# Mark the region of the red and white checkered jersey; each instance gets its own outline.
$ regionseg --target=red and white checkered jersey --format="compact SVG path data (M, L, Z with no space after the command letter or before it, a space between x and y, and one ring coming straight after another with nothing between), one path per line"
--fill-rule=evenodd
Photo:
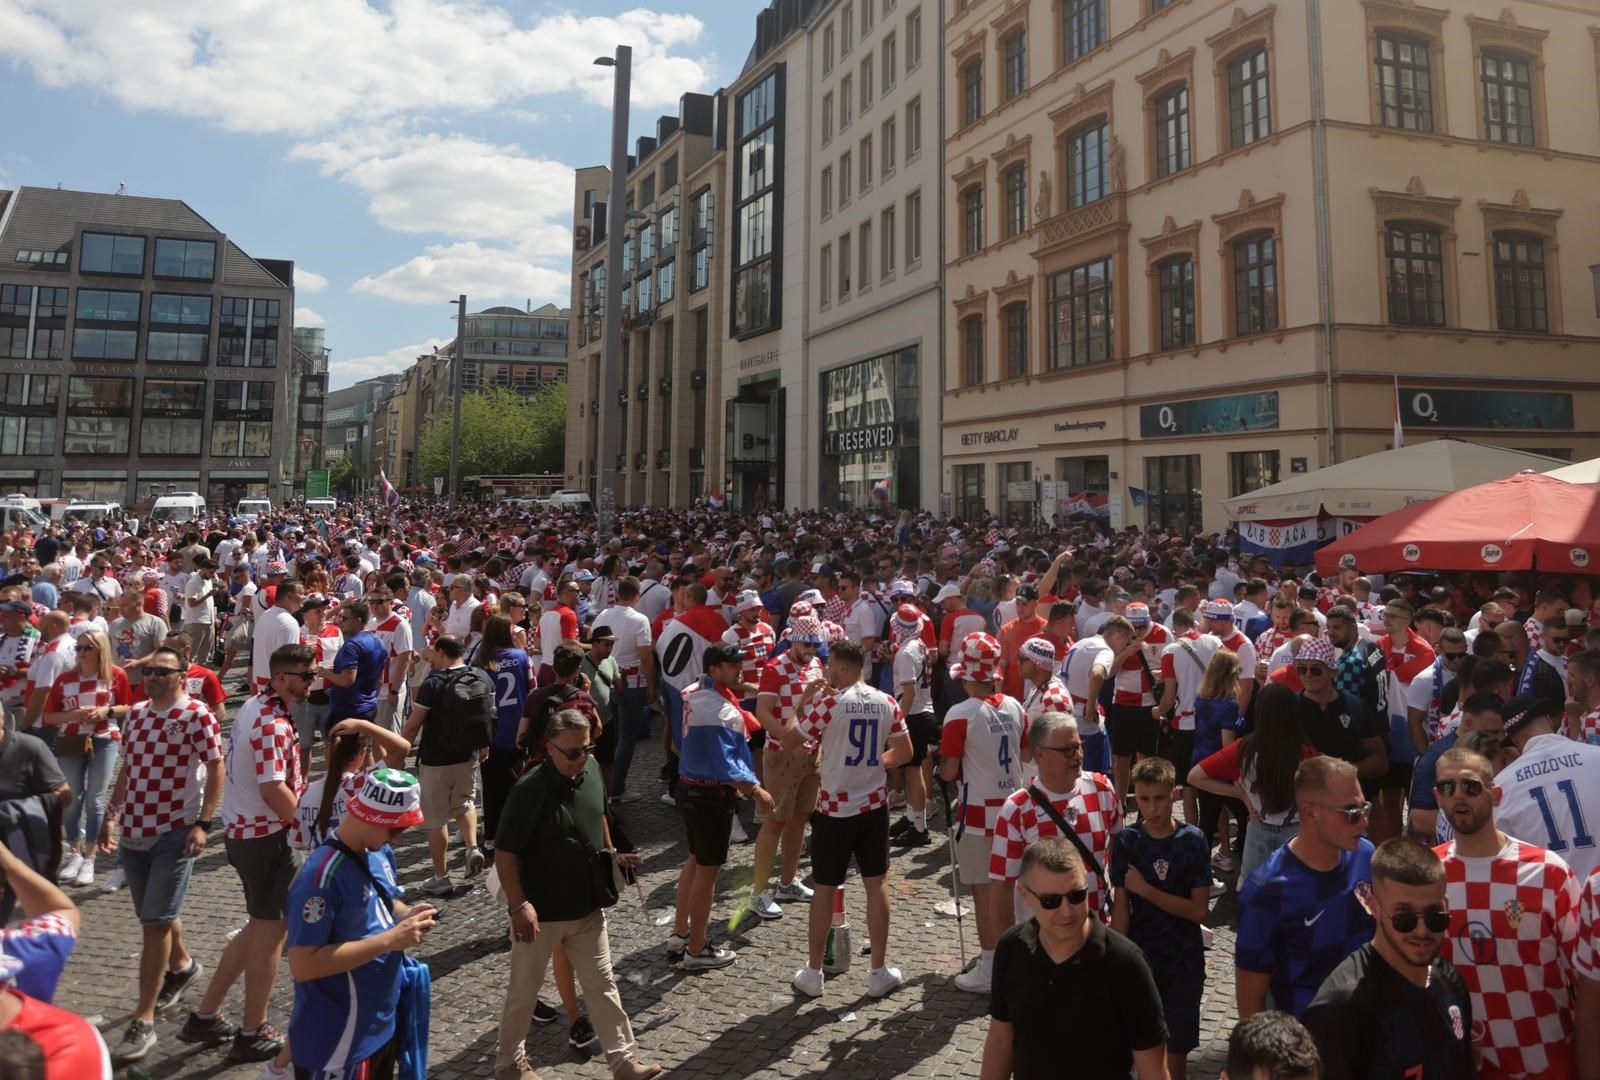
M1257 664L1269 662L1273 654L1292 640L1293 634L1286 628L1269 627L1257 637L1254 646L1257 659Z
M46 689L53 687L57 679L75 666L75 639L69 634L64 634L51 641L40 641L28 666L25 682L25 697L31 697L34 691L42 687Z
M125 672L119 668L113 668L111 681L83 677L75 666L57 678L46 698L44 713L70 712L77 709L88 709L130 704L132 699L130 686ZM58 736L78 736L91 734L95 736L117 739L121 737L117 720L108 718L90 723L69 720L58 727Z
M820 789L817 809L829 817L850 817L887 805L886 772L881 759L893 736L907 733L903 715L894 699L860 681L842 691L827 689L816 695L799 720L798 727L807 737L821 745Z
M803 664L798 662L791 649L768 661L764 667L759 682L759 695L776 697L775 716L786 725L795 718L795 708L805 689L810 683L823 676L822 666L815 657Z
M1491 858L1466 858L1457 854L1455 840L1435 848L1444 864L1451 925L1440 952L1456 966L1471 993L1475 1043L1481 1048L1483 1075L1555 1077L1576 1076L1572 1047L1573 1024L1569 974L1578 934L1579 881L1560 856L1507 836L1504 846Z
M838 623L842 625L849 606L842 596L836 592L832 597L825 600L819 616L827 621Z
M1161 624L1152 624L1140 648L1130 653L1115 676L1114 704L1131 706L1152 706L1156 705L1155 686L1160 666L1160 653L1172 640L1171 634Z
M740 681L759 686L762 673L776 640L772 627L764 621L758 620L753 627L745 625L742 620L733 623L723 635L724 643L739 646L743 660Z
M1064 683L1053 674L1048 680L1040 684L1025 683L1025 693L1021 702L1027 723L1031 723L1047 712L1061 712L1074 716L1071 697Z
M1221 646L1235 652L1239 657L1241 678L1254 680L1257 660L1257 654L1254 646L1242 632L1236 628L1231 635L1220 639Z
M158 709L147 700L135 705L125 721L123 736L123 768L127 776L120 832L125 841L151 840L175 828L196 822L203 792L203 768L222 757L221 727L211 710L200 700L183 696L169 709Z
M1596 870L1584 884L1580 895L1577 942L1573 954L1572 966L1575 975L1581 978L1600 981L1600 870Z
M1592 745L1600 745L1600 707L1587 712L1580 720L1580 734L1581 740Z
M1191 731L1195 728L1195 700L1203 681L1205 670L1214 654L1221 648L1221 642L1215 635L1190 632L1165 647L1161 654L1159 673L1162 680L1176 682L1175 710L1176 730Z
M933 652L919 635L905 638L896 651L893 662L893 683L898 701L906 685L914 686L910 716L934 711L931 691L934 666Z
M1023 784L1021 751L1026 745L1027 716L1019 702L1003 694L994 694L986 699L965 699L948 710L941 730L940 758L961 761L961 831L987 837L993 835L996 817L1007 798Z
M227 838L248 839L270 836L289 826L289 821L279 818L268 806L260 792L259 784L282 780L297 797L301 788L298 745L295 726L283 701L275 693L256 694L244 702L234 720L227 752L226 779L222 808Z
M1039 789L1105 868L1109 863L1112 839L1123 827L1123 807L1110 780L1100 773L1082 772L1070 793L1055 793L1040 785ZM1020 877L1022 856L1027 846L1037 839L1062 835L1051 817L1038 806L1026 790L1018 790L1006 799L999 812L992 837L989 876L993 880L1013 881ZM1106 886L1090 868L1085 867L1089 892L1087 903L1091 912L1109 911L1109 904L1101 904L1101 895Z
M1531 614L1523 623L1528 636L1530 653L1536 653L1543 648L1542 638L1543 627L1541 621Z
M40 642L39 632L30 626L25 626L22 632L15 636L0 633L0 666L13 668L15 673L0 679L0 704L12 706L21 704L26 687L26 677L31 659Z
M309 630L302 626L300 636L301 644L313 649L313 667L331 666L342 646L344 641L342 633L338 627L326 624L319 633L314 634ZM327 689L327 683L324 678L318 676L309 683L309 693Z
M384 676L380 686L380 699L389 697L391 685L399 678L396 674L408 660L408 654L415 652L409 621L396 612L392 612L386 620L369 627L385 647L388 658Z

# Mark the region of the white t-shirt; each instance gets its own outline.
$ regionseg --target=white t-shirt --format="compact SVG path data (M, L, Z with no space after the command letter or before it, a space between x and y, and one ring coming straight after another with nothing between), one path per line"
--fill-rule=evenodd
M848 607L842 624L848 637L852 640L859 642L870 638L879 639L883 638L884 613L875 600L864 594Z
M1171 678L1177 683L1175 700L1177 728L1182 731L1193 731L1195 724L1195 701L1212 657L1221 646L1221 641L1212 634L1202 634L1195 638L1182 638L1163 648L1159 669L1163 679Z
M672 604L671 590L664 582L648 580L640 581L640 594L635 603L635 609L645 616L651 624Z
M893 678L896 699L899 700L905 686L912 683L915 687L911 707L907 712L907 716L933 712L933 705L931 692L933 665L928 647L919 637L914 636L905 640L895 654L893 665Z
M201 624L210 624L215 622L216 612L214 598L208 597L204 602L196 606L190 606L186 601L183 605L182 621L186 623ZM181 594L187 599L194 599L210 591L216 583L216 578L205 579L198 572L189 576Z
M273 606L256 620L252 649L252 686L258 692L270 683L270 657L280 646L291 644L299 645L300 640L300 627L294 616L281 607Z
M1101 730L1098 705L1089 696L1092 673L1096 666L1106 669L1106 679L1114 679L1116 673L1113 669L1115 653L1102 637L1092 636L1081 639L1070 648L1062 663L1060 675L1072 698L1077 718L1080 735L1098 734Z
M618 604L610 607L596 617L592 628L610 627L614 633L613 657L622 671L637 669L640 665L640 657L652 647L651 621L634 608Z
M69 587L69 591L97 594L103 603L114 600L122 595L123 589L120 583L108 573L97 581L87 574L78 578Z
M1560 855L1583 882L1600 866L1600 849L1595 840L1600 821L1600 747L1573 741L1560 733L1538 736L1525 743L1521 755L1494 778L1503 795L1495 813L1496 825L1502 832Z

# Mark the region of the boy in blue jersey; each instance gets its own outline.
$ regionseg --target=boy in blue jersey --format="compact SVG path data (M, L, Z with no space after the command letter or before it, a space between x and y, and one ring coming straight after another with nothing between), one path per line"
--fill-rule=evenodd
M295 1003L288 1030L295 1076L312 1080L383 1080L394 1075L401 1047L396 1018L401 990L403 951L420 943L435 925L435 908L426 903L410 906L400 901L391 841L422 819L420 787L413 775L393 768L369 772L359 793L350 802L336 833L312 853L291 885L288 904L288 961L295 984Z
M1372 805L1364 800L1355 765L1341 759L1320 755L1300 763L1295 779L1295 796L1302 822L1299 834L1262 863L1241 890L1239 927L1236 945L1236 991L1239 1016L1244 1019L1264 1009L1270 988L1274 1007L1298 1018L1329 974L1351 953L1372 939L1375 922L1362 901L1370 892L1372 845L1364 836Z
M1146 758L1133 765L1131 777L1142 821L1121 831L1114 846L1108 875L1115 889L1111 928L1128 936L1145 954L1161 996L1167 1028L1167 1067L1171 1080L1185 1080L1187 1054L1199 1045L1200 1005L1204 987L1205 966L1201 927L1208 910L1211 879L1208 842L1196 826L1174 822L1175 769L1163 758Z

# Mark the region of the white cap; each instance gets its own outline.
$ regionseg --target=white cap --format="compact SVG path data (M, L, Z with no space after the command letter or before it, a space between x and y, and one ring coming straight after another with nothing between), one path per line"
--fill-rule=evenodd
M943 586L938 592L935 597L934 603L942 603L944 600L952 598L960 598L962 593L958 585L951 583Z

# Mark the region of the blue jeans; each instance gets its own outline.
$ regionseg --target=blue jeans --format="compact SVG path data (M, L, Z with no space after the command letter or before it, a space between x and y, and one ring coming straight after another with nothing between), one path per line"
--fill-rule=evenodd
M190 880L195 859L184 854L190 827L180 826L165 833L148 850L136 850L123 846L117 850L141 925L150 926L169 925L179 918Z
M1275 851L1297 835L1299 827L1298 822L1282 825L1273 825L1251 820L1245 834L1238 879L1241 888L1255 869Z
M72 796L72 801L65 813L63 822L67 843L76 845L85 839L85 826L90 845L96 843L104 816L109 788L116 769L120 743L108 737L96 736L92 739L93 753L91 757L60 757L59 762Z
M617 741L611 768L611 790L615 795L626 791L627 777L638 741L649 738L650 728L648 717L646 690L642 687L631 687L624 689L613 689L611 702L614 721L617 725Z

